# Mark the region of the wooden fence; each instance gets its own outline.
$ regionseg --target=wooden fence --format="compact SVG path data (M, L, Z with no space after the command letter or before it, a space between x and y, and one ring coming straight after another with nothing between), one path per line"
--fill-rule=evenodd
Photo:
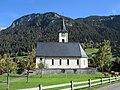
M110 83L114 81L120 80L120 76L116 77L103 78L94 80L89 79L88 81L78 82L69 81L71 82L69 83L63 84L53 85L49 86L45 86L39 85L39 90L49 89L58 88L62 87L69 86L69 88L63 89L60 90L71 90L85 88L90 87L98 85L101 85L105 83ZM37 88L36 90L38 90ZM25 89L24 88L24 90L25 90ZM31 88L31 90L32 90L32 89Z

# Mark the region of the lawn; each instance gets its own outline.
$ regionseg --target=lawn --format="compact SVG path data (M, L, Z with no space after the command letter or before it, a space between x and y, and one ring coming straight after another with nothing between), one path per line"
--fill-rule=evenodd
M18 81L12 82L10 84L10 90L15 90L25 88L38 87L39 84L43 84L41 85L46 86L58 84L69 83L71 81L77 82L89 80L87 79L95 79L103 77L104 76L100 73L95 73L97 74L64 74L50 75L43 75L42 79L41 77L40 79L40 75L34 75L30 76L29 81L30 82L26 83L26 79L24 76L24 79L16 80ZM5 90L6 88L6 84L1 84L0 86L0 90ZM14 76L16 77L12 76L13 79L17 78L16 76ZM1 77L3 78L4 77L5 79L5 76ZM53 89L56 90L60 90L58 89ZM51 90L53 90L52 88Z
M89 56L93 55L92 54L97 52L99 50L96 48L88 48L86 49L85 50L86 54Z

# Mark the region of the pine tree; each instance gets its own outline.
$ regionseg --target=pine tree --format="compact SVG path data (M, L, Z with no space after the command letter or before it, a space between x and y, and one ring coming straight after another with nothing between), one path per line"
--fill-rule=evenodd
M112 55L111 50L110 41L108 40L104 40L104 42L103 42L95 56L93 56L95 64L97 65L102 72L104 72L104 70L109 71L111 67L112 61Z

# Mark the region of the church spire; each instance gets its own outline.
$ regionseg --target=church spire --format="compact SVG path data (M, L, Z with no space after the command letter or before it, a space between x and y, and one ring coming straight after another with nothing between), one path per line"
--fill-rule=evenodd
M63 30L67 30L66 29L64 18L63 17L62 28Z
M59 42L68 42L68 31L66 29L64 18L63 18L62 22L62 26L60 31L59 32Z
M69 31L66 30L65 21L63 17L62 19L61 26L61 30L58 31L60 32L64 32L64 33Z

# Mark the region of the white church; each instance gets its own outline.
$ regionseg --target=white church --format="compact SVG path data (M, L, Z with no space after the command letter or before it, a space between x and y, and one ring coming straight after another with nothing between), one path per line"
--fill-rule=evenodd
M38 63L42 62L46 64L47 64L49 70L50 69L72 69L87 68L88 66L88 57L80 44L81 43L75 42L68 42L68 31L66 29L65 22L63 18L62 25L62 30L59 31L59 42L39 42L37 43L36 54L36 68L38 67Z

